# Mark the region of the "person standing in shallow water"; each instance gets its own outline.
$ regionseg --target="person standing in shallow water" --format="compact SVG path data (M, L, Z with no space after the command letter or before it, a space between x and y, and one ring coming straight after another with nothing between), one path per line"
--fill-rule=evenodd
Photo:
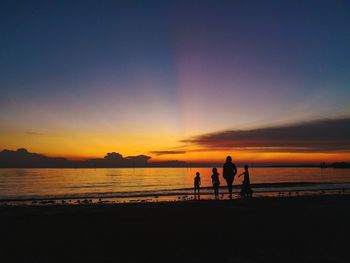
M232 199L232 190L234 178L237 173L237 169L235 164L232 161L232 160L231 156L227 156L226 161L226 162L223 166L223 176L227 183L228 190L229 194L229 198Z
M245 165L244 168L244 172L239 175L238 177L242 176L243 175L244 177L242 185L242 188L240 193L241 197L252 197L253 192L250 186L250 180L249 176L248 165Z
M200 174L201 173L197 172L195 177L194 178L194 196L196 199L197 195L199 200L200 198L200 187L201 181Z
M217 172L217 168L213 168L212 170L212 174L213 173L211 177L214 190L215 199L218 199L219 195L219 188L220 184L219 177L219 173Z

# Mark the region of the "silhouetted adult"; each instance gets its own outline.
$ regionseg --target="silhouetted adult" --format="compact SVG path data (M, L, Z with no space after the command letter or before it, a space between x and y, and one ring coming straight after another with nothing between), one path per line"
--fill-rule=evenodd
M227 156L226 161L226 162L223 166L223 176L227 183L228 190L229 194L229 198L232 199L232 187L235 175L236 175L237 171L236 165L232 162L232 160L231 156Z

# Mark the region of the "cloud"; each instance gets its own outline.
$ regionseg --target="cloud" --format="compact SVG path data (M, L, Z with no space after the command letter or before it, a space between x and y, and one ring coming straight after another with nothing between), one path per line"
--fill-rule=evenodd
M27 135L38 136L42 136L46 134L42 133L31 131L27 131L26 133Z
M257 151L299 152L319 152L342 151L350 151L350 118L344 118L342 119L327 119L309 122L299 123L290 125L261 128L246 130L228 130L214 133L199 135L183 141L183 142L201 146L207 148L223 149L232 148L246 148Z
M180 150L165 150L163 151L150 151L151 154L154 154L158 156L165 155L169 155L182 154L186 153L186 151Z
M15 151L11 150L6 150L0 151L0 167L5 167L9 168L18 167L34 167L32 168L41 167L49 168L52 167L54 168L73 167L77 168L82 167L87 168L130 167L148 167L149 165L148 160L152 158L146 155L130 156L124 157L119 153L115 152L107 153L104 158L90 159L83 161L76 161L68 160L64 158L59 158L49 157L41 154L28 152L25 148L20 148Z

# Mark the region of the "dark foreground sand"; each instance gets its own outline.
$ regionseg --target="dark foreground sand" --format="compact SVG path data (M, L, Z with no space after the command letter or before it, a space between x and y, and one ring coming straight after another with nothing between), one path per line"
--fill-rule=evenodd
M350 262L350 195L340 195L336 196L307 196L283 198L259 198L248 200L218 201L192 201L172 203L101 205L41 206L21 207L0 207L1 225L1 233L0 262L31 262L35 263L46 262Z

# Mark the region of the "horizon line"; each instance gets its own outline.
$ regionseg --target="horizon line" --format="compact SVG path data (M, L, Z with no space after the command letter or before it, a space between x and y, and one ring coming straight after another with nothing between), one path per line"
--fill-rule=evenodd
M103 160L107 158L109 154L120 154L122 159L127 159L133 157L142 157L140 156L148 157L147 164L164 164L173 162L174 163L178 162L183 164L203 166L214 165L220 165L225 162L224 158L222 161L216 160L205 159L201 160L183 160L179 159L159 160L152 160L152 156L142 154L138 155L126 156L125 157L121 154L116 152L106 153L106 155L102 157L76 157L64 155L60 156L54 155L49 155L41 153L37 153L28 151L27 149L22 147L15 150L4 149L0 151L0 153L5 151L9 151L15 153L20 151L25 152L29 154L34 154L43 156L49 158L56 159L63 159L67 161L81 163L94 160ZM343 163L349 163L350 160L332 161L321 160L319 161L257 161L253 161L242 160L234 162L238 165L242 165L246 164L251 165L276 166L286 166L290 165L295 166L301 165L300 166L308 165L313 166L322 164Z

